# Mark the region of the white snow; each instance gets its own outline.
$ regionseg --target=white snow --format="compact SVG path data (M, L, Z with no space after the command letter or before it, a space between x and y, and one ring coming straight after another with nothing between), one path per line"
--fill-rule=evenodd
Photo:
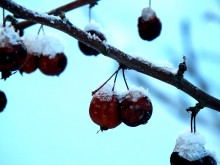
M205 146L205 141L204 137L197 132L195 133L191 133L190 129L180 134L178 138L176 140L176 144L174 150L174 152L178 152L179 155L184 158L190 161L192 161L197 160L206 156L209 155L214 156L210 152L206 150L204 146Z
M111 101L113 93L114 94L116 94L115 91L112 91L112 85L108 84L105 84L101 89L96 92L93 96L94 97L98 98L103 101Z
M125 92L119 92L121 93L120 98L120 103L123 99L128 98L132 99L130 100L134 102L138 101L139 98L149 96L148 89L147 90L142 87L133 86L129 86L129 90L123 91Z
M102 29L101 25L95 21L93 20L92 19L89 23L89 24L86 25L84 29L85 31L89 31L92 30L97 31L102 33L103 30Z
M19 43L21 40L17 32L16 33L13 27L7 27L9 26L4 27L3 28L1 24L0 26L0 47L5 47L8 42L14 45ZM7 37L8 41L6 42L5 38L6 39Z
M141 56L135 55L134 54L130 57L133 58L135 58L144 63L149 65L150 64L151 64L162 69L169 71L175 74L177 72L178 68L175 68L173 64L167 60L162 60L154 59L150 57L148 57L148 56L143 59Z
M60 38L50 35L38 35L34 36L30 34L29 34L24 37L24 42L27 48L28 52L32 52L40 55L44 55L48 56L53 57L58 53L60 53L64 52L64 48L59 39Z
M151 19L153 18L151 17L156 17L156 15L155 11L150 8L152 7L147 7L142 10L142 15L141 15L143 20L147 21Z

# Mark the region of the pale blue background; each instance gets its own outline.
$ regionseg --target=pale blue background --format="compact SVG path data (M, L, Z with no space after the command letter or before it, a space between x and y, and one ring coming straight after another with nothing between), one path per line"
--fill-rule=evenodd
M50 77L43 75L39 70L29 75L24 73L23 78L18 72L5 81L0 81L0 89L6 93L9 102L4 112L0 114L0 165L114 165L136 165L149 164L168 165L170 155L174 147L176 138L180 132L189 127L190 114L185 111L189 106L193 106L196 102L186 94L169 85L134 71L126 71L129 85L133 85L132 75L138 74L144 79L154 84L164 94L175 101L177 95L182 95L187 101L186 106L181 109L162 102L152 94L151 98L154 108L154 112L148 124L134 128L128 127L123 124L112 130L97 134L99 127L91 121L88 112L92 92L113 73L117 66L114 61L101 55L97 57L86 57L79 51L76 40L63 33L45 27L46 34L55 34L60 36L65 47L65 52L68 58L68 64L66 70L58 77ZM172 63L176 68L182 60L182 56L186 54L180 29L180 24L184 21L189 21L191 25L192 44L198 56L197 60L201 75L206 81L210 87L209 92L220 99L219 67L220 51L219 47L220 29L220 24L213 22L208 22L203 16L206 11L212 11L220 16L220 6L216 0L191 1L181 0L152 1L152 6L163 23L161 36L152 42L147 42L140 39L137 32L137 19L140 15L143 8L148 6L148 0L131 1L101 0L98 6L92 11L94 20L102 25L109 43L110 44L129 54L156 61L163 60L176 59ZM215 152L217 157L220 158L219 127L219 113L206 108L199 113L198 119L202 119L198 124L198 131L205 136L207 141L207 149ZM37 11L48 11L71 1L65 0L61 1L47 0L43 1L33 0L15 0L20 4ZM69 19L73 24L82 29L88 22L88 6L70 12L66 14ZM121 90L126 89L120 75L116 87ZM37 34L39 25L32 27L24 32L28 33ZM186 78L195 83L198 81L186 73ZM185 115L182 119L177 116L179 111L184 111Z

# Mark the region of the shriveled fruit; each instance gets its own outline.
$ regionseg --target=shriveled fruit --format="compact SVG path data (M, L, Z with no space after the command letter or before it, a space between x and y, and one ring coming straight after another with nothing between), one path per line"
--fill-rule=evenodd
M27 58L27 51L26 47L15 31L14 33L14 29L7 27L1 27L0 30L0 71L3 72L13 71L17 70L23 65Z
M134 127L135 127L142 124L146 124L152 115L153 109L151 101L141 90L136 90L138 91L128 91L128 93L123 96L120 102L120 115L123 123L124 123L129 126Z
M205 149L204 144L205 146L205 141L203 137L198 133L192 133L189 131L183 133L177 138L175 147L170 157L170 161L171 165L217 165L217 161L215 159L213 154Z
M93 55L97 56L99 53L98 51L90 47L79 41L78 40L78 45L83 54L90 56ZM93 30L86 31L91 34L90 35L94 37L94 36L98 37L101 41L105 41L106 39L104 35L100 32Z
M4 109L7 103L7 99L6 96L4 92L0 90L0 111L1 113Z
M155 11L153 10L149 7L142 9L142 14L138 19L138 29L139 35L143 40L147 40L150 41L154 39L159 36L162 28L162 25L160 20L156 15Z
M39 61L39 55L37 55L33 53L27 53L28 58L27 59L26 61L20 69L19 68L20 73L24 73L23 72L27 73L31 73L35 71L38 67Z
M56 55L52 56L45 55L41 55L39 61L39 67L40 71L46 75L54 76L57 75L57 76L61 74L65 69L67 64L67 59L64 53L57 53Z
M111 93L104 91L98 91L93 97L90 104L89 110L89 114L93 122L100 126L100 129L103 130L111 129L116 127L121 124L121 119L119 115L119 101L117 95L113 93Z

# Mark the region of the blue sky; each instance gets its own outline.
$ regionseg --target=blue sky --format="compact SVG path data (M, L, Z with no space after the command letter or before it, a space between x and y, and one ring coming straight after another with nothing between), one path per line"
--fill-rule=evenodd
M154 108L154 112L148 124L134 128L128 127L123 124L112 130L97 134L99 127L92 122L88 114L88 110L92 92L113 73L117 65L113 60L101 55L97 57L86 57L79 51L76 40L61 32L45 27L46 34L59 35L65 47L68 63L66 70L58 77L49 77L44 75L38 70L29 75L25 73L22 77L18 72L5 81L0 81L0 89L6 93L9 102L4 112L0 114L0 165L56 165L60 164L67 165L75 164L80 165L95 164L114 165L125 164L129 165L138 164L169 164L169 158L175 145L175 139L182 130L189 128L190 114L183 121L175 116L175 112L169 110L171 106L159 101L152 94L151 98ZM205 11L210 10L219 14L219 7L215 0L193 1L176 1L172 0L162 1L152 1L152 6L161 20L163 25L161 36L151 42L142 41L138 36L136 25L142 9L148 5L148 1L143 0L130 2L101 0L99 4L92 11L92 18L101 24L107 37L108 43L129 54L156 61L176 58L176 62L172 63L176 67L185 53L183 48L180 30L180 23L184 20L190 21L192 30L192 42L197 53L202 55L199 59L199 66L203 77L207 77L210 88L210 93L219 98L219 83L216 71L219 67L206 52L211 51L219 59L220 51L217 42L220 36L218 24L205 22L203 15ZM210 123L214 123L213 116L219 116L217 112L205 109L198 116L207 116L207 124L198 125L198 130L206 137L207 149L216 152L217 158L220 158L219 142L218 135L214 134ZM66 0L58 1L47 0L45 2L22 0L16 0L16 2L31 9L41 11L48 11L70 1ZM66 14L70 21L82 30L88 22L88 6L70 12ZM165 93L173 95L173 100L177 94L189 97L171 86L142 74L143 79L148 79ZM38 34L39 24L26 30L26 34ZM126 90L120 75L116 89ZM129 85L133 84L130 74L141 74L133 71L127 71ZM195 105L195 100L189 98L188 105ZM195 79L186 74L186 78L196 83ZM183 111L181 108L175 111Z

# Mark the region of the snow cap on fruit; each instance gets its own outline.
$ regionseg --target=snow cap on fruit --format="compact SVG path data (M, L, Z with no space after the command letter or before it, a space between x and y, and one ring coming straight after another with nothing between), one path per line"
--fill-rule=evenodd
M9 26L3 27L0 26L0 47L4 47L8 45L5 45L9 43L13 45L19 44L20 40L21 40L18 33L16 32L15 31L13 27L7 27ZM6 40L7 38L7 42Z
M197 132L192 134L190 130L187 130L179 135L179 136L176 140L176 145L174 149L174 152L178 152L179 156L180 156L190 161L192 161L200 159L206 156L211 155L213 156L210 152L205 149L204 144L205 146L205 141L204 137Z
M152 7L145 7L147 8L143 8L142 12L142 16L141 16L144 21L147 21L153 18L154 17L156 17L156 14L154 10L152 9L150 8Z
M34 36L29 34L24 37L24 42L27 47L29 53L30 52L35 53L40 55L44 55L48 56L52 58L53 57L57 54L59 53L63 53L64 51L64 47L61 43L59 38L51 35L42 35Z
M93 96L94 97L98 98L103 101L111 101L113 93L114 95L115 93L116 92L112 91L112 86L109 84L107 84L104 86L96 92Z

